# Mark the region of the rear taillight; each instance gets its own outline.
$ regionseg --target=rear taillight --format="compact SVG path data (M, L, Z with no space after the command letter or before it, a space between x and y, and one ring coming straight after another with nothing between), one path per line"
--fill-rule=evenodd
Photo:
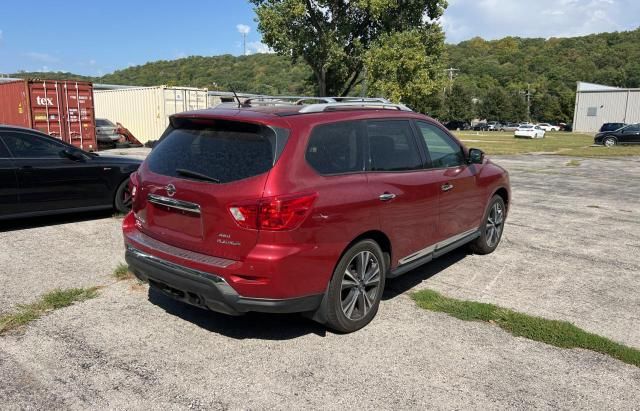
M292 196L284 196L265 198L256 201L233 204L229 206L229 210L236 223L241 227L251 229L278 231L291 230L297 228L308 216L317 197L317 193Z
M137 173L138 172L133 172L130 176L129 183L130 193L132 197L132 199L135 199L138 190L139 184L139 179Z

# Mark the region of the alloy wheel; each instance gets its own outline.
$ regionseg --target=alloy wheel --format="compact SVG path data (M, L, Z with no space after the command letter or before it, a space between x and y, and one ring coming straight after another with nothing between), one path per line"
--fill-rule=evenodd
M354 256L347 265L347 267L343 275L341 287L341 306L344 314L348 319L353 321L358 320L366 316L373 307L380 291L380 286L381 274L379 261L376 256L370 251L362 251Z
M497 245L501 235L503 229L504 217L504 210L502 204L496 202L492 207L487 218L485 238L488 246L492 248Z
M128 183L123 191L121 201L122 199L122 204L126 209L130 210L132 206L132 197L131 192Z
M616 142L613 138L608 138L604 140L604 145L607 147L611 147L615 146Z

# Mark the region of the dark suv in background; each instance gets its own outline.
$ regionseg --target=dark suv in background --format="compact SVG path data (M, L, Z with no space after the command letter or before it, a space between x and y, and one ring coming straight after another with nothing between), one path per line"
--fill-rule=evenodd
M640 123L638 124L630 124L614 130L597 133L594 139L594 143L610 147L620 144L640 144Z
M133 209L123 222L127 263L138 278L174 298L201 307L233 315L250 311L273 312L302 312L340 332L352 332L369 323L376 314L386 280L400 275L467 243L479 255L494 252L501 238L510 199L508 172L486 159L480 150L466 148L435 120L398 105L375 103L336 103L266 107L227 108L183 113L172 116L169 128L132 179Z

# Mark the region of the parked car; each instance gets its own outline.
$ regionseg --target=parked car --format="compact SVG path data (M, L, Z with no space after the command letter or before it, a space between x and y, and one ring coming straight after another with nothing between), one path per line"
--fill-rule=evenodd
M510 198L508 172L487 159L479 149L468 149L436 121L400 105L377 103L333 103L309 105L205 110L172 115L167 131L132 179L134 197L133 209L123 222L127 263L138 278L173 298L211 310L235 315L247 312L301 312L339 332L352 332L366 325L376 314L386 280L407 272L466 243L479 255L494 252L501 238Z
M556 131L560 131L560 127L549 123L538 123L537 126L547 132Z
M472 126L472 130L477 131L487 131L489 130L489 126L487 123L481 122L482 123L478 123Z
M572 123L560 123L561 130L567 132L571 132L573 131L573 127Z
M507 122L507 123L501 125L500 129L499 130L504 132L507 131L509 132L516 131L520 124L516 123Z
M545 134L545 130L544 130L538 126L530 124L522 124L514 131L514 137L536 138L544 138Z
M112 144L117 142L121 137L121 135L116 133L117 125L107 119L96 118L96 138L99 143L105 143Z
M140 165L141 161L122 157L109 157L83 151L58 139L31 129L11 126L0 126L0 206L0 219L104 209L114 209L120 212L129 212L131 204L131 197L129 189L129 177Z
M448 130L468 130L470 129L470 125L468 122L459 120L454 120L446 123L445 126Z
M496 121L491 121L487 123L487 130L490 131L498 131L501 129L502 125L502 124Z
M640 144L640 123L636 124L631 124L616 130L597 133L594 139L594 144L601 144L605 146L610 147L620 144Z
M627 125L626 123L604 123L599 130L599 132L606 132L615 131Z

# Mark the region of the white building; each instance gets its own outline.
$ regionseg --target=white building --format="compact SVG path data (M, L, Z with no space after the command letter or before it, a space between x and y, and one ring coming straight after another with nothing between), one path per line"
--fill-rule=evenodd
M595 84L582 82L578 82L577 88L573 126L573 130L579 132L597 132L604 123L640 123L640 89L626 89Z

